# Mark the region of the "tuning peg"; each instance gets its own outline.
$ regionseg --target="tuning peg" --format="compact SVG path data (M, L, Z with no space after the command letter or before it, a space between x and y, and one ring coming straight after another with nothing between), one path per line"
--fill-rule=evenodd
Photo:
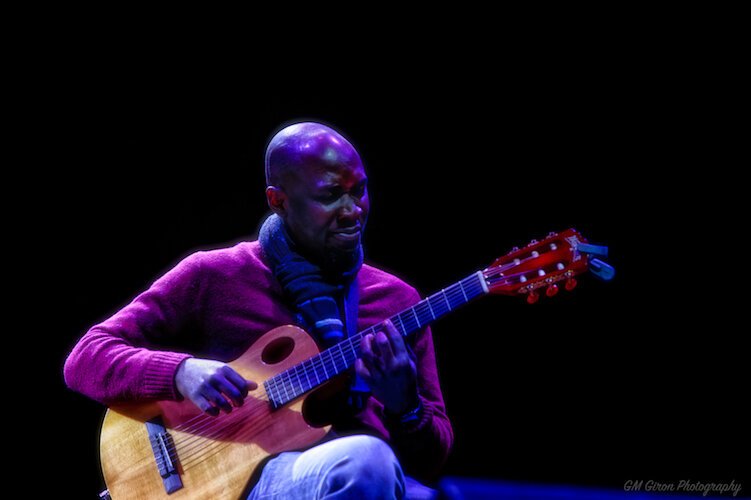
M577 250L581 252L592 256L607 257L608 255L608 247L600 245L595 245L587 243L583 243L579 242L577 246Z
M589 268L592 273L599 278L605 281L609 281L614 277L615 271L613 267L606 263L600 260L595 258L590 260L589 264Z
M546 294L549 298L554 296L558 293L559 289L557 285L555 284L551 284L546 290Z
M571 291L576 287L578 283L576 279L572 277L572 278L567 279L565 283L565 288L567 291Z
M533 304L537 302L539 299L539 294L535 291L530 291L527 296L527 299L526 299L529 304Z

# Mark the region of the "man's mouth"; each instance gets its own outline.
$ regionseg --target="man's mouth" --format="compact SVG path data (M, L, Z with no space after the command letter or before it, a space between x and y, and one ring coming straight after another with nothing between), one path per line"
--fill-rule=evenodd
M354 226L352 227L344 228L333 231L332 232L333 237L340 240L347 242L352 242L359 241L361 234L361 226Z

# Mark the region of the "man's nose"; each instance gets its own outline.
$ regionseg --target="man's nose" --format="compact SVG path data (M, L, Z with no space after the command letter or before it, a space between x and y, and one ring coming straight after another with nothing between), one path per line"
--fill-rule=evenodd
M346 193L342 198L342 205L339 212L339 217L346 219L358 219L362 213L362 209L359 204L357 199Z

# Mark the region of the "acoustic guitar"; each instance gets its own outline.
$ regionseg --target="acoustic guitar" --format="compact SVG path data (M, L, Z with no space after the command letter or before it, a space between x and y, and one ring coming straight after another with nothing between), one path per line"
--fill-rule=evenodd
M304 396L352 366L359 354L361 338L382 328L378 323L320 353L312 338L299 327L281 326L263 335L242 356L228 364L244 378L259 382L259 387L248 395L243 405L216 417L207 416L189 401L163 401L113 406L106 411L100 438L100 456L105 482L113 499L176 499L191 498L236 499L245 492L254 469L269 455L311 445L324 437L330 428L310 426L303 413ZM556 294L560 283L569 291L576 285L575 277L597 262L600 270L608 265L591 257L604 248L588 244L576 230L570 229L514 250L493 262L488 268L478 271L390 318L397 330L406 337L475 298L489 293L526 296L529 303L536 302L542 289L549 297Z

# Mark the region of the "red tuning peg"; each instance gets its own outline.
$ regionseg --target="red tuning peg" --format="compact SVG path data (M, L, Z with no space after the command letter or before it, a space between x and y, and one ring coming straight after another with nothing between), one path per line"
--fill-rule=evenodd
M533 304L537 302L539 300L539 296L537 292L535 291L530 291L527 296L527 299L526 299L529 304Z
M565 285L565 289L568 291L572 291L577 285L577 280L574 278L570 278L566 281Z
M546 294L549 298L554 296L558 293L559 289L557 285L555 284L551 284L546 290Z

